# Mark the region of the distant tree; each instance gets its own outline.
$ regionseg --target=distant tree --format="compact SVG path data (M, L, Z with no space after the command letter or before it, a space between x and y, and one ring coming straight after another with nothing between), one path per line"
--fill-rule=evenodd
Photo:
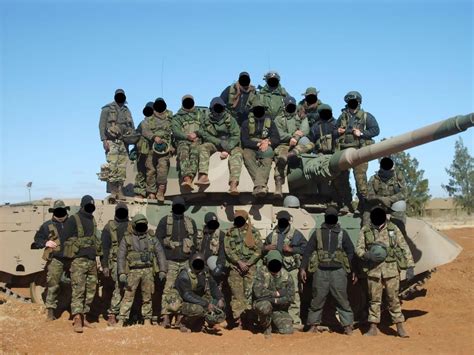
M450 178L448 184L442 186L447 192L449 196L454 198L455 204L464 208L470 215L474 210L474 158L469 153L468 148L464 145L461 136L455 143L455 152L453 161L449 169L445 169Z
M432 197L429 193L429 181L423 177L424 173L424 169L419 169L419 163L417 159L411 157L409 153L402 152L391 156L394 162L397 170L401 171L406 181L407 191L407 215L412 216L418 216L422 215L426 202Z

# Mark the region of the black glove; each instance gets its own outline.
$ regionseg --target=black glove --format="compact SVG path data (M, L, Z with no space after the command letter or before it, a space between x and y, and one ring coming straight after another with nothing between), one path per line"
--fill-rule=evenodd
M161 270L158 274L158 277L159 281L163 282L166 278L166 273L162 271Z
M414 276L414 269L415 268L411 267L406 270L406 279L409 281L414 278L415 274Z

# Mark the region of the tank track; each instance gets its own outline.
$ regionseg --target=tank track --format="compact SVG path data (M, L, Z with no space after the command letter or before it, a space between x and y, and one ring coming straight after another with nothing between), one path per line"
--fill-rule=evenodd
M404 300L409 299L417 293L421 291L422 286L426 283L426 281L430 279L433 272L436 272L436 268L431 270L427 271L417 275L411 280L409 282L405 281L402 283L399 294L401 299Z
M4 284L0 283L0 294L4 295L11 299L21 302L26 303L32 303L32 300L29 298L24 297L16 293Z

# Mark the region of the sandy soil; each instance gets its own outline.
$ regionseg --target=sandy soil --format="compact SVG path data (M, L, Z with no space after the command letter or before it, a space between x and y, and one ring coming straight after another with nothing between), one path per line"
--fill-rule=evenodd
M426 284L427 292L426 296L403 302L403 307L407 322L406 327L411 337L407 339L401 339L394 336L395 332L387 326L377 338L364 337L358 329L351 338L335 333L312 334L298 332L291 336L274 335L269 341L259 334L255 335L248 331L231 331L223 330L221 336L204 334L182 334L177 330L167 330L154 326L134 326L126 328L107 328L105 322L101 320L96 329L86 329L82 335L74 334L66 314L59 320L52 322L45 321L42 306L23 304L9 301L0 305L0 352L43 353L104 353L146 352L178 354L197 354L236 353L243 354L264 353L283 354L310 353L415 353L419 354L434 353L457 353L474 354L474 329L472 321L474 314L474 228L448 230L446 234L461 244L464 250L454 263L441 267Z

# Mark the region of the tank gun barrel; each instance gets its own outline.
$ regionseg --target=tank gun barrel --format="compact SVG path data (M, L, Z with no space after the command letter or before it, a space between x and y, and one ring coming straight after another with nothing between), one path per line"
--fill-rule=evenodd
M449 118L392 138L358 149L350 148L337 153L332 156L329 163L329 167L332 174L336 174L340 172L369 161L391 155L405 150L414 147L450 136L466 130L474 125L474 112L466 115L460 115Z

